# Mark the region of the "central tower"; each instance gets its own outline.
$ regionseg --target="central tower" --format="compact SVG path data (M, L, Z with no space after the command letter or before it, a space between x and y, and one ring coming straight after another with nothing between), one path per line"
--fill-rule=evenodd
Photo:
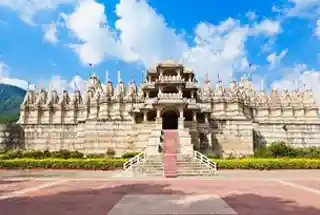
M157 65L156 68L148 69L144 83L141 85L146 98L145 101L145 112L147 112L147 118L153 118L150 116L155 116L155 120L162 125L162 129L173 129L184 128L184 121L186 117L191 120L195 118L197 113L201 109L191 104L196 104L197 89L195 77L193 71L184 67L181 63L176 62L172 60L167 60ZM152 114L153 111L156 114Z

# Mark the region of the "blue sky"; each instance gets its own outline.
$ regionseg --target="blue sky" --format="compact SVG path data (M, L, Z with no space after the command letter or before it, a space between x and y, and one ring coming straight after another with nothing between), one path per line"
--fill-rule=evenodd
M153 66L158 62L170 58L181 61L188 67L193 68L200 81L208 73L214 86L217 75L227 84L232 79L238 80L243 74L250 74L256 87L260 88L263 79L264 87L268 90L272 87L293 89L297 87L312 88L316 98L320 98L319 88L320 70L319 66L320 38L320 0L243 0L239 1L229 0L170 0L103 0L98 1L90 0L0 0L0 71L3 82L26 87L26 81L42 86L48 86L48 81L53 80L56 89L71 88L75 83L83 88L86 80L91 72L95 72L104 83L106 70L113 83L117 81L117 70L121 71L121 77L126 83L133 79L137 82L141 81L141 71ZM91 70L88 66L89 62L94 65Z

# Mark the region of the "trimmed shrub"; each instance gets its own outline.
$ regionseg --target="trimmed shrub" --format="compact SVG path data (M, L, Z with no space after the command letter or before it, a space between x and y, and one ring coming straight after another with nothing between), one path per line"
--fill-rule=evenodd
M132 158L139 154L141 152L128 152L124 154L120 157L123 158L127 159Z
M42 159L24 158L16 159L0 160L0 168L13 169L29 169L33 168L58 169L80 169L103 170L119 169L123 167L123 165L128 159L119 158L87 159L64 159L52 158ZM270 158L266 159L262 158L246 158L244 159L237 159L233 160L221 159L212 159L212 161L216 162L218 169L256 169L260 170L283 169L320 169L320 159L294 158Z
M28 169L35 168L56 169L77 169L108 170L118 168L122 168L124 163L128 160L124 159L29 159L26 158L22 159L0 160L0 168L11 169Z
M261 170L282 169L320 169L320 159L316 159L296 158L271 158L267 159L259 158L252 158L250 159L227 160L217 160L213 159L214 162L216 162L219 169L257 169Z

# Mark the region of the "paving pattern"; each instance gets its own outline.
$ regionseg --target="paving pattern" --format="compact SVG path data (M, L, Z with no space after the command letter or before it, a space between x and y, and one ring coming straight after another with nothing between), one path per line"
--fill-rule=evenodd
M160 215L177 214L194 215L207 215L216 214L225 215L229 214L250 215L320 215L320 178L295 178L291 179L277 178L238 178L231 177L227 178L203 179L165 179L143 180L97 178L65 177L46 177L24 178L11 177L0 180L0 215L81 215Z

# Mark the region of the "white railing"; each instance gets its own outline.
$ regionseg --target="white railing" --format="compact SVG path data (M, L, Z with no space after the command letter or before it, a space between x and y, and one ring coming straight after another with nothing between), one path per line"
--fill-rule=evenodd
M134 165L138 164L144 160L145 159L144 152L142 152L140 153L134 157L130 159L125 163L124 164L123 166L124 170L128 169Z
M202 164L206 165L208 167L212 168L212 169L214 172L215 174L217 170L217 166L215 162L214 162L206 156L197 151L194 151L194 157Z

